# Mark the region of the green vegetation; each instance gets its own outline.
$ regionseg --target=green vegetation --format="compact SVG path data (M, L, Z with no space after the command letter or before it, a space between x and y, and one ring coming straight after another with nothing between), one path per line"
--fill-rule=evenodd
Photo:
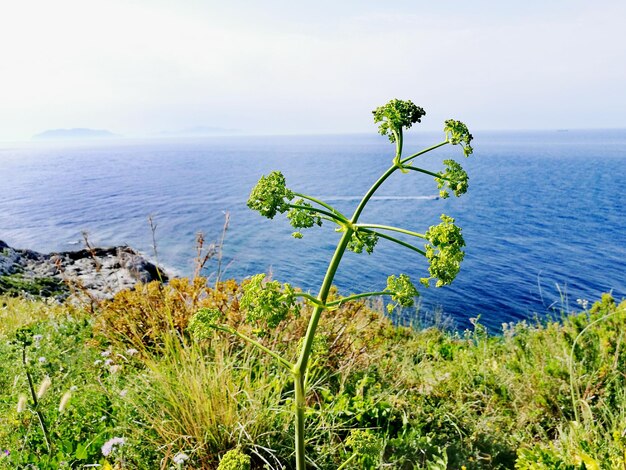
M269 328L263 319L251 325L238 304L246 288L229 281L209 289L204 279L180 280L164 287L155 282L124 293L93 310L13 297L0 297L0 454L0 468L23 468L30 463L41 469L76 468L98 463L105 468L186 468L215 469L250 462L250 468L294 468L292 411L294 399L292 377L271 357L257 354L256 347L215 331L205 342L194 342L185 333L195 310L219 311L225 326L252 336L259 327L267 332L258 342L285 357L295 357L313 307L303 304L299 315L289 314L279 328ZM505 324L500 335L490 335L477 320L471 330L456 334L433 328L418 330L394 326L386 316L357 301L343 303L320 319L308 378L306 450L312 466L327 470L372 468L473 469L614 469L626 466L626 389L624 339L626 328L626 302L618 306L608 294L586 311L542 324ZM23 344L15 340L26 330L32 339L25 352L36 395L47 377L50 381L37 406L49 430L50 451L32 401L22 356ZM328 301L338 299L332 289Z
M0 276L0 294L21 295L25 293L38 296L60 296L68 293L69 291L66 285L61 281L55 278L49 277L27 277L18 273Z
M462 249L465 245L460 228L454 225L454 218L441 214L442 223L431 227L423 234L398 227L359 222L360 216L373 195L394 172L408 173L412 170L434 177L442 197L449 197L448 188L458 197L467 191L468 176L455 160L445 160L447 170L435 173L413 165L415 159L447 144L460 145L466 158L472 154L472 135L461 121L447 120L444 127L445 139L441 142L403 158L403 132L422 119L426 112L410 101L394 99L373 111L374 122L379 123L379 134L388 136L396 148L391 167L382 174L366 193L349 218L330 205L314 197L294 192L287 188L284 176L278 170L261 178L250 194L248 206L271 220L278 213L286 213L291 224L297 231L292 234L296 238L302 238L301 229L322 225L323 220L334 223L342 234L328 267L317 296L297 292L288 284L281 285L276 281L264 281L265 274L254 276L244 290L241 306L250 322L257 323L264 319L268 328L275 328L288 317L289 312L299 313L298 297L304 298L313 308L295 362L239 331L223 325L218 311L200 310L192 321L191 331L196 339L206 339L209 335L209 328L213 328L234 334L274 358L291 373L294 386L295 442L296 469L306 469L305 420L307 404L309 365L314 352L313 347L322 312L334 309L343 302L373 296L390 296L397 305L412 306L419 293L407 275L389 276L385 290L357 294L329 302L328 297L333 280L346 250L371 254L380 237L422 255L429 261L429 276L419 280L427 288L435 278L437 288L451 283L459 271L464 255ZM428 242L421 248L389 234L389 232ZM266 332L262 329L256 329L257 336ZM391 312L395 304L389 304Z
M205 278L174 279L166 285L156 282L118 293L112 300L81 306L36 300L35 295L50 295L57 287L12 276L0 279L8 288L0 300L0 468L30 468L177 469L238 470L298 468L337 469L626 469L626 355L624 351L626 301L618 305L608 293L588 310L541 322L504 324L500 335L491 334L474 318L473 329L461 333L435 328L414 329L395 326L382 307L366 303L369 297L387 296L389 309L412 305L419 292L406 274L390 275L383 290L340 297L331 284L346 250L372 253L380 239L416 252L428 261L428 274L419 280L423 287L447 285L455 279L464 256L462 232L447 215L424 232L358 221L369 200L391 174L417 172L433 177L442 197L459 196L467 191L468 176L455 160L444 160L445 169L437 173L413 165L417 158L447 144L460 146L465 156L472 154L471 135L463 122L447 120L444 127L445 141L403 158L403 132L424 117L424 110L409 101L394 100L372 112L380 130L397 148L390 168L374 183L349 218L321 200L289 190L280 171L262 177L250 195L249 206L269 218L285 212L300 239L304 229L332 222L342 234L317 296L259 274L240 283L217 280L210 288Z

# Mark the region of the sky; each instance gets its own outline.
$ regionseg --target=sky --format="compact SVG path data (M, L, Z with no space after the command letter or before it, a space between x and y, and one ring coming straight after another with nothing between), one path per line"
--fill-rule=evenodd
M19 0L0 5L0 141L21 141L47 129L82 127L107 130L129 137L144 137L201 125L257 134L375 132L370 110L393 98L410 99L427 111L422 128L436 130L447 117L463 120L472 129L541 129L626 127L626 2L620 0L487 1L357 0L298 2L283 0L246 1L180 0Z

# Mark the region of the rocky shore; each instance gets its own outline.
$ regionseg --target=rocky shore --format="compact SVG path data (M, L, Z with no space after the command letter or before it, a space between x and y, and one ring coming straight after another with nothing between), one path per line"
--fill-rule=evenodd
M82 297L100 300L113 297L117 292L134 287L139 282L145 283L155 280L166 282L168 278L164 271L128 246L120 246L108 248L90 248L81 250L44 254L29 250L12 248L0 239L0 293L27 294L64 299L73 294Z

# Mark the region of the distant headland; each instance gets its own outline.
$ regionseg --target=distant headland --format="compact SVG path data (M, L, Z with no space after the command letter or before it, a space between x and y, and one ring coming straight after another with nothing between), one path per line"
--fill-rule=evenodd
M107 130L100 130L85 128L73 128L71 129L59 129L47 130L32 137L32 140L82 140L103 139L117 138L121 137Z

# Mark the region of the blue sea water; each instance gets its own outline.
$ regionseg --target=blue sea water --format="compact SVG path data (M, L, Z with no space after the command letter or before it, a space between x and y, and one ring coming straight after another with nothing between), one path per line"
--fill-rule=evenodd
M128 244L150 255L152 239L148 216L155 218L159 261L180 275L192 273L196 233L202 231L208 241L219 238L226 211L231 217L224 248L225 277L241 278L260 272L271 272L275 278L316 291L339 237L331 227L308 229L301 241L291 238L292 230L282 216L268 221L246 207L247 195L260 176L276 169L282 170L291 189L321 198L350 214L363 193L390 164L393 148L386 139L376 135L328 136L230 137L182 141L122 141L99 144L49 145L0 145L0 238L13 246L46 252L77 248L84 230L94 245ZM576 298L592 300L611 290L617 299L626 295L626 130L551 132L476 132L474 155L465 161L457 147L445 146L418 162L436 171L445 157L461 160L470 176L470 191L460 198L438 199L434 180L422 174L397 174L388 180L363 213L361 222L393 224L420 232L438 222L441 212L453 216L462 229L467 244L466 257L459 276L451 286L422 290L422 310L441 309L463 328L470 318L481 314L481 322L497 333L501 324L560 310L576 310ZM372 255L347 253L334 282L343 294L384 288L386 276L404 272L417 279L426 273L427 263L419 255L381 240ZM409 153L442 140L440 134L412 132L404 149ZM208 271L216 269L214 260L208 264Z

